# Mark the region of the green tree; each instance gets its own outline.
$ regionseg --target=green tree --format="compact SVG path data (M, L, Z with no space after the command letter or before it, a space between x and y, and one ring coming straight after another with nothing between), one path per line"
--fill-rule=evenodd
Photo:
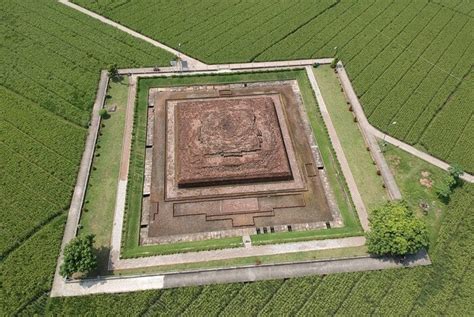
M109 66L108 73L110 78L114 81L120 80L120 76L118 71L118 67L117 64L113 64Z
M75 273L79 273L86 274L92 271L97 267L97 263L96 256L93 249L94 239L94 235L86 235L77 237L70 241L66 246L64 252L64 260L60 268L60 272L61 276L68 278L72 276Z
M107 119L109 116L108 111L105 109L100 109L99 112L99 116L103 119Z
M439 182L435 183L435 191L439 198L445 202L449 201L450 196L455 188L460 184L460 178L464 173L463 169L457 164L454 164L448 168L449 175L447 175Z
M452 193L453 189L456 185L456 179L451 175L447 175L444 177L438 182L436 182L434 187L436 193L441 200L445 201L449 200L449 198Z
M456 164L452 164L448 169L448 171L452 177L453 177L456 182L457 185L459 182L460 177L464 174L464 170L463 169L460 165Z
M394 255L401 256L418 252L419 250L428 246L429 242L428 233L425 223L416 217L405 202L390 202L372 211L371 215L369 219L371 230L366 234L369 253L380 255Z

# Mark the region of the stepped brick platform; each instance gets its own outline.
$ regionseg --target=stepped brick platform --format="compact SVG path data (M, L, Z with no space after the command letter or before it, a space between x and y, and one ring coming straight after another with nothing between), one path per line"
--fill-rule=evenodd
M226 97L195 100L178 102L176 106L176 132L177 144L176 149L177 165L176 176L179 187L209 186L219 184L231 184L258 181L285 180L291 179L292 175L285 148L274 104L272 98L267 96L247 97L232 98Z
M269 82L260 83L157 88L150 91L150 108L154 118L148 122L154 125L148 128L147 140L152 140L152 151L147 151L147 178L143 209L141 242L146 244L194 240L221 236L231 236L233 231L237 233L246 228L277 227L318 227L333 219L310 143L309 128L297 82Z

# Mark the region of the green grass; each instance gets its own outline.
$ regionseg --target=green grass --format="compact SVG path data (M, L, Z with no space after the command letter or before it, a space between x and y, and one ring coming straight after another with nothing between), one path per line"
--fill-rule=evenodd
M332 152L332 148L319 113L313 93L306 75L304 71L276 71L272 72L264 72L220 75L177 76L169 78L159 77L155 78L139 79L133 135L129 180L127 194L125 229L122 244L122 257L133 257L160 254L167 254L173 252L173 246L176 245L175 252L184 252L234 247L239 245L236 239L209 240L157 246L139 246L139 226L141 210L142 197L146 123L146 110L148 102L148 90L153 87L216 83L243 82L297 79L316 139L321 148L321 152L324 160L331 185L344 221L344 236L361 234L361 229L353 208L349 201L344 180ZM324 233L317 233L317 231L309 231L296 235L292 233L280 233L278 242L311 240L312 235L319 239L323 237L328 238L333 234L338 238L341 234L341 230L335 229L324 229ZM264 240L274 238L263 238L259 235L255 235L250 238L258 244L265 244ZM270 237L273 234L266 234Z
M395 178L404 199L409 205L421 217L426 221L430 236L431 248L436 242L442 221L448 207L445 203L441 202L438 198L433 187L436 183L441 181L443 177L447 172L411 155L404 151L396 147L389 144L384 145L381 141L381 148L385 148L384 153L386 159ZM426 212L420 207L421 203L426 203L428 207ZM427 183L423 185L419 182L426 178ZM425 178L421 173L427 173Z
M354 207L352 203L345 179L340 169L339 163L337 159L328 135L323 119L321 115L312 89L306 74L304 71L300 71L296 78L298 81L306 110L319 150L321 154L326 172L338 206L346 228L350 228L356 231L361 232L360 224Z
M336 228L315 230L303 231L281 232L263 234L253 235L251 236L252 244L255 245L260 245L273 244L295 242L314 240L331 239L341 238L361 235L362 232L352 227L343 227L341 228Z
M472 84L472 32L473 26L472 1L448 0L437 1L427 0L375 0L365 1L343 0L318 1L316 6L313 0L267 2L250 0L206 1L185 1L179 6L168 6L159 1L151 3L143 1L105 1L73 0L79 4L96 11L118 22L207 63L243 62L331 57L337 54L344 63L371 123L391 135L412 144L423 144L432 153L447 161L462 163L469 171L473 169L472 140L474 136L470 88ZM189 10L194 12L191 20L188 15ZM390 125L394 120L399 124ZM447 126L452 128L445 132Z
M366 208L370 210L382 204L388 200L386 190L382 187L383 183L381 177L376 174L377 170L374 164L370 154L367 150L365 141L357 123L353 121L353 114L348 109L349 107L346 102L345 96L341 89L338 78L332 69L327 65L323 65L313 70L319 85L330 116L335 128L356 183Z
M432 266L398 269L335 274L248 283L235 283L225 286L237 290L229 300L223 285L214 285L151 291L112 295L99 295L71 298L51 298L43 310L36 310L42 314L64 315L79 314L124 314L138 315L143 314L177 316L189 307L202 307L198 310L191 309L187 312L197 316L208 316L218 302L223 315L242 316L255 315L273 309L274 315L283 315L291 309L294 316L363 316L367 315L390 316L469 316L474 308L472 300L472 283L474 282L471 267L473 248L472 240L474 236L472 206L474 202L474 186L467 185L456 190L446 210L446 216L442 221L436 245L429 251L433 262ZM252 264L256 264L256 259L241 260ZM267 259L260 259L263 264Z
M128 77L124 77L123 81L117 82L111 81L107 93L112 98L107 98L106 103L106 108L115 105L117 111L109 113L109 118L102 120L86 194L80 222L82 226L79 233L82 234L95 234L95 247L97 251L99 266L99 273L107 272L108 254L110 243L115 206L117 186L120 169L123 133L125 124L125 116L127 107L128 87Z
M225 260L219 260L181 264L169 265L135 269L123 270L119 270L112 272L115 275L128 275L142 273L153 273L172 272L188 270L206 269L228 267L242 266L246 265L284 263L298 261L320 260L327 259L332 259L348 257L363 256L368 255L366 246L342 248L324 250L300 252L263 256L257 256L240 258L236 258Z
M27 171L41 169L50 175L34 175L40 186L30 186L29 179L20 171L8 172L1 170L0 207L3 223L7 225L1 237L8 236L1 264L0 312L5 315L107 315L179 314L193 303L203 303L210 297L200 295L204 288L183 288L174 290L50 299L48 294L61 240L65 217L56 218L67 208L67 199L44 200L57 188L50 181L56 178L62 179L61 192L71 195L86 133L85 128L96 90L100 71L113 62L125 67L167 64L171 56L163 51L52 0L0 0L1 64L0 110L2 142L31 164ZM366 110L377 110L371 122L382 128L394 115L398 125L388 127L394 136L416 144L427 127L431 126L434 142L445 142L444 132L458 122L450 119L437 130L442 118L432 120L440 109L448 109L452 94L472 63L472 1L445 0L441 1L333 1L334 5L318 16L319 9L312 0L299 1L297 5L314 6L309 10L301 9L290 16L285 9L273 17L275 6L262 0L258 5L267 7L257 12L251 0L207 2L184 1L187 10L159 1L154 2L155 9L146 1L104 0L101 4L111 3L126 17L137 17L143 32L151 20L158 41L165 32L174 40L169 43L193 55L223 62L234 60L260 60L333 56L335 45L353 80L357 93L364 96L363 103ZM380 272L329 275L316 282L308 278L288 280L313 283L313 287L301 293L289 292L289 300L305 299L297 315L332 315L343 305L339 314L349 307L354 316L368 311L361 308L363 302L375 315L440 315L469 316L474 309L472 298L473 275L471 270L473 233L472 192L463 189L455 194L442 218L437 246L429 251L435 254L433 267ZM222 314L251 315L279 303L280 296L272 295L290 282L269 281L235 285L242 290L228 303L223 296L213 296L214 300L226 303ZM464 153L462 145L473 139L472 124L466 127L448 159L472 166L472 151ZM253 25L268 22L261 17L272 17L274 21L265 25L275 32L266 32ZM202 47L202 55L182 40L183 36ZM212 43L206 41L214 30L223 34ZM141 14L124 5L143 7ZM375 300L372 293L387 294L384 298ZM250 16L255 14L250 23L237 24ZM293 19L291 27L280 18ZM204 315L208 311L204 308L193 312ZM466 118L464 111L453 118ZM190 6L196 15L189 19ZM285 6L289 1L282 1L277 7ZM170 14L172 9L181 16ZM97 2L80 1L92 5Z
M48 293L59 252L66 214L68 210L84 146L90 113L94 102L101 70L114 63L122 67L164 65L172 58L170 54L103 23L65 6L54 0L1 0L0 5L0 169L0 246L1 260L0 315L9 315L21 314L26 305L37 303Z
M163 255L177 253L204 251L228 248L234 248L243 246L242 238L240 237L235 237L216 239L205 240L186 242L143 246L139 246L123 250L121 256L125 258L144 257L154 255Z

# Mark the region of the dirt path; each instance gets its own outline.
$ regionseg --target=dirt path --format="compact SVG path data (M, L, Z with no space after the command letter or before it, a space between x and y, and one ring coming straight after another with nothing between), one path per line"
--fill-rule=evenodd
M183 60L188 62L188 67L191 69L197 69L202 68L205 64L172 48L161 43L122 25L107 18L73 3L72 3L67 0L58 0L59 2L80 12L87 15L92 17L102 22L118 29L122 31L127 33L132 36L145 41L170 53L176 56L178 56Z

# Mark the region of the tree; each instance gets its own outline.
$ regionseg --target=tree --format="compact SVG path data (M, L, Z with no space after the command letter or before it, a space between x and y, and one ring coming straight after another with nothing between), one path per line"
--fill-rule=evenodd
M439 182L435 183L435 189L436 193L440 199L446 202L449 201L450 196L452 192L460 183L460 178L464 173L463 169L457 164L454 164L448 168L449 175L447 175Z
M99 116L103 119L107 119L109 116L108 111L105 109L100 109L99 112Z
M113 64L109 66L109 68L108 73L110 78L114 81L116 81L120 79L120 74L119 76L118 68L117 64Z
M66 246L64 252L64 260L60 268L60 274L64 277L69 278L75 273L79 273L86 274L90 272L96 268L97 264L96 256L93 249L94 239L94 235L88 235L84 236L77 237L70 241Z
M436 193L441 200L448 201L453 189L456 185L456 179L451 175L447 175L444 177L438 182L436 182L434 187Z
M425 223L416 217L405 202L390 202L372 211L369 219L371 230L366 234L369 253L380 255L392 255L403 256L409 254L413 254L417 252L421 249L427 247L429 243L428 233Z
M459 182L460 177L464 174L464 172L461 166L457 164L452 164L448 169L448 171L452 177L453 177L456 182L456 186Z

